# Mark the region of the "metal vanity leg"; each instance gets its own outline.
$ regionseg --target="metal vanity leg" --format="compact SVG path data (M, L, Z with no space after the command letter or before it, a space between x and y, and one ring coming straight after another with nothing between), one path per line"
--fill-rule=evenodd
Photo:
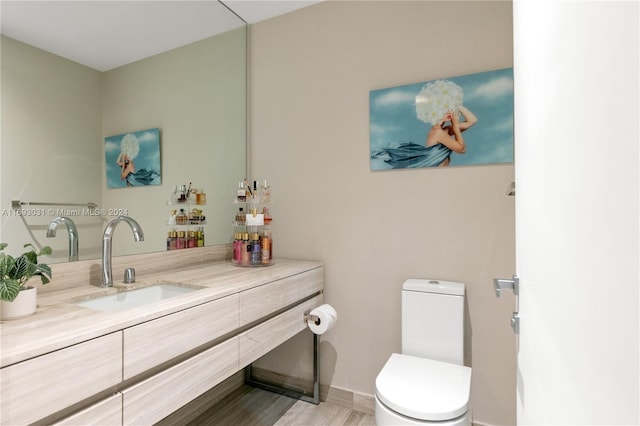
M318 348L319 350L319 336L312 333L313 337L313 393L299 391L287 388L283 386L268 383L257 380L252 377L252 364L249 364L245 369L245 383L254 387L266 390L315 404L319 404L320 400L319 375Z

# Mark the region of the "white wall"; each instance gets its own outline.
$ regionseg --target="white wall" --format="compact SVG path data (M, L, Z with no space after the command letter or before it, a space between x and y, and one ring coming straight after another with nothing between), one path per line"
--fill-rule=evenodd
M491 424L513 424L515 420L515 340L508 322L515 303L508 295L496 300L492 287L492 278L514 274L514 199L505 195L513 176L513 165L371 172L369 158L369 90L503 68L512 66L512 6L510 2L400 2L331 2L326 2L250 26L250 156L253 175L267 176L273 185L274 249L276 256L315 259L325 261L325 299L338 309L339 324L321 339L321 383L373 395L375 377L391 353L400 350L400 291L403 280L414 276L461 281L467 283L469 325L469 363L473 368L472 396L475 421ZM290 345L262 362L263 366L296 375L309 365L309 336L301 335Z

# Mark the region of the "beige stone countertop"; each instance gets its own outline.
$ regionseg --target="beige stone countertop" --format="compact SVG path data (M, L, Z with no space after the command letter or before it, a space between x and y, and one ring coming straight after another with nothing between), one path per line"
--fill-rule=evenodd
M25 318L0 322L0 368L100 336L114 332L163 316L274 281L321 267L322 262L297 260L277 259L271 266L254 268L234 266L228 261L191 265L157 273L136 274L136 284L126 285L117 283L113 288L101 288L87 283L56 289L38 295L38 308L35 314ZM105 312L93 310L72 303L81 300L162 283L198 288L198 290L132 309L115 312Z

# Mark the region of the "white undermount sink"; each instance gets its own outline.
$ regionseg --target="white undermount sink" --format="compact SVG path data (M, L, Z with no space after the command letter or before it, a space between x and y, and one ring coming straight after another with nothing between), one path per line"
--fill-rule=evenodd
M196 288L185 287L166 284L160 284L147 287L125 291L106 296L101 296L90 299L74 302L75 305L86 307L90 309L109 312L121 311L153 303L197 290Z

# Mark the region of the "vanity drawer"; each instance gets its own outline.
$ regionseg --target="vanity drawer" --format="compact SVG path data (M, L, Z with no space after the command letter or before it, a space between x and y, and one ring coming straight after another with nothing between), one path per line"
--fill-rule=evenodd
M218 384L238 371L238 340L236 336L226 341L141 382L122 391L123 397L123 424L151 425L157 422Z
M271 314L323 289L323 268L318 268L313 270L309 271L273 282L245 291L240 294L240 319L241 325L245 325Z
M257 325L245 332L239 335L239 367L243 368L305 329L307 324L304 321L304 312L319 306L323 304L323 295L321 294L309 300L292 308L285 312L263 323Z
M121 382L122 374L122 333L118 332L78 344L3 368L0 373L2 402L1 407L0 423L9 425L28 424L41 419Z
M101 401L60 421L53 424L52 426L66 426L89 425L111 426L116 425L120 426L122 423L122 395L118 393Z
M123 380L128 379L151 368L220 337L238 328L239 295L235 294L150 321L124 330L124 361Z

